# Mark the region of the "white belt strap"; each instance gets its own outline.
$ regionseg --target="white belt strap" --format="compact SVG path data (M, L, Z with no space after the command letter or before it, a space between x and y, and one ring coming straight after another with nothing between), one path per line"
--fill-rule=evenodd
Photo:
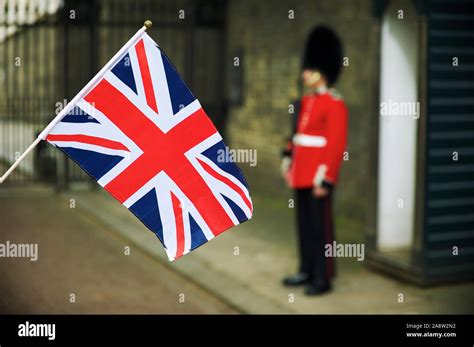
M309 147L322 147L326 146L327 142L326 138L322 136L315 136L303 134L295 134L293 137L293 144L295 145Z

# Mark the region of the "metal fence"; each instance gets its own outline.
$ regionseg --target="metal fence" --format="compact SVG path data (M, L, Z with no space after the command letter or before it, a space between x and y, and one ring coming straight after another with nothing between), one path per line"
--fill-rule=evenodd
M224 101L225 17L225 1L215 0L198 1L188 0L173 1L159 0L128 1L124 0L55 0L0 0L0 108L0 167L2 171L33 141L36 136L55 115L140 27L145 19L151 19L154 24L149 33L160 45L173 61L196 96L219 128L223 128L227 106ZM33 182L50 182L60 188L65 188L71 183L90 181L85 173L56 149L44 142L37 147L34 154L27 158L8 180L8 184L21 184Z

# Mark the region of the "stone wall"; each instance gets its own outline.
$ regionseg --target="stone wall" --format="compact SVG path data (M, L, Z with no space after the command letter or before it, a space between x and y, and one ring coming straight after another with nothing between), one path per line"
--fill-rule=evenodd
M227 49L229 69L243 69L244 79L244 100L242 105L230 107L227 129L227 140L232 148L253 148L258 150L258 165L252 169L246 164L241 165L254 188L286 198L290 194L279 174L279 153L285 137L289 134L291 121L288 109L290 101L300 96L300 84L299 80L301 54L307 34L315 24L330 25L340 36L344 45L344 56L349 57L349 66L344 67L336 87L343 95L350 112L349 135L349 161L343 165L337 196L337 208L344 216L360 222L364 221L368 206L366 193L371 102L372 60L370 37L372 22L372 2L368 0L349 1L345 0L318 1L310 0L279 0L275 1L231 0L228 7ZM233 67L233 59L240 49L241 67Z

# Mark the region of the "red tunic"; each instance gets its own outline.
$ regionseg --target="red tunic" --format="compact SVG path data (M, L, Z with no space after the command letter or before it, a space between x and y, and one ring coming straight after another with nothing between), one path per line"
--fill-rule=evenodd
M343 101L329 90L318 94L305 95L301 101L301 108L297 122L296 133L292 140L292 156L291 165L288 173L291 186L296 189L310 188L315 185L320 185L323 181L333 185L337 183L339 170L346 146L347 136L347 109Z

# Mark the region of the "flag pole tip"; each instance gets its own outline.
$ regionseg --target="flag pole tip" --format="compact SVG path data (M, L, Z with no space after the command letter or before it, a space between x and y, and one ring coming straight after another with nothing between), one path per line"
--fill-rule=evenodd
M144 23L144 26L148 29L150 29L152 26L152 21L148 20L147 19Z

